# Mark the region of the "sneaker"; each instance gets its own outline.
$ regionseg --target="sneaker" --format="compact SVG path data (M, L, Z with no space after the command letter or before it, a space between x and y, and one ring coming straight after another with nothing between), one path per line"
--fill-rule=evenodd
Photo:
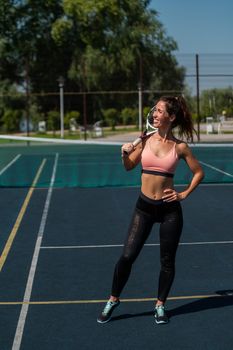
M97 319L97 322L100 323L104 323L108 322L111 318L112 313L116 307L120 304L120 302L119 300L115 302L110 300L106 303L105 307L100 315Z
M168 316L166 315L165 310L163 305L160 305L155 307L155 315L154 313L155 318L155 322L158 324L165 324L169 322Z

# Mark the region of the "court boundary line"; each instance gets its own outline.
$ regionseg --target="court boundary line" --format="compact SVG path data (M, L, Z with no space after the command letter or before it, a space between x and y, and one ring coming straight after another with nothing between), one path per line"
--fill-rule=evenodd
M25 291L22 305L13 342L12 350L18 350L20 349L23 333L29 306L35 274L37 266L41 244L44 232L46 222L49 208L52 194L53 186L55 179L56 172L58 160L58 153L56 153L50 184L47 195L43 211L40 225L37 238L33 255L29 273Z
M0 172L0 176L13 164L21 157L21 154L18 154L14 159L3 168Z
M206 163L202 161L198 161L205 166L206 166L218 172L223 173L223 174L233 178L233 175L218 168L213 166L210 164Z
M84 249L103 248L117 248L122 247L125 245L123 244L110 244L108 245L93 245L65 246L41 246L41 249L46 250L46 249L50 250L55 249ZM179 245L180 246L202 245L206 245L223 244L233 244L233 241L208 241L200 242L202 241L198 242L180 242ZM148 243L143 246L148 247L160 246L160 243Z
M134 189L138 188L140 191L140 185L136 184L138 185L124 185L117 187L119 186L109 186L111 185L103 186L98 186L88 187L82 186L84 187L79 186L75 186L71 187L66 186L64 187L54 186L54 190L61 190L74 188L75 189L90 189L101 189L99 190L106 189L112 189L116 188L118 190L130 189ZM206 187L215 186L233 186L233 182L224 182L220 183L210 182L203 182L198 185L198 189L200 187L208 186ZM175 182L174 187L183 187L188 185L188 181L187 183L176 183ZM42 189L48 189L48 187L44 187L38 188L37 186L37 190Z
M220 183L202 183L198 185L198 187L202 186L201 187L205 186L209 187L207 186L233 186L233 182L224 182ZM176 184L175 186L177 186Z
M0 257L0 273L2 270L9 253L17 233L28 206L30 201L36 185L43 169L46 162L46 158L45 157L42 161L38 170L31 186L28 192L21 208L18 215L14 225L4 247L4 248Z
M52 305L85 304L93 304L106 303L108 299L82 299L78 300L66 300L32 301L0 301L0 306L11 306L20 305L24 306L39 305ZM185 300L199 299L216 298L220 298L233 297L233 292L229 293L231 294L206 294L202 295L178 296L172 296L167 298L168 301ZM136 302L148 302L155 301L158 299L155 297L148 297L146 298L123 298L122 297L121 302L125 303Z

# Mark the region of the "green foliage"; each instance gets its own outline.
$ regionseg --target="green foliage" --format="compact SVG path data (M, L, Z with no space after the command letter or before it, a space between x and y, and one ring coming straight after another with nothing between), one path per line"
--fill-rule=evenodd
M45 119L45 117L38 109L38 105L34 102L31 101L30 105L29 106L29 112L30 120L35 130L37 130L39 122Z
M117 125L119 118L119 113L116 109L112 108L108 108L110 109L103 110L102 112L104 119L104 121L107 125L112 127L112 130L115 130L115 126Z
M52 27L51 33L52 37L54 40L58 45L62 45L67 39L67 34L72 28L72 22L69 20L63 20L65 19L58 18L54 23Z
M123 125L134 125L138 124L138 109L132 108L124 108L121 112L121 117Z
M48 130L52 130L54 133L55 135L56 130L59 130L60 128L60 116L59 112L55 111L49 111L48 113L47 122L47 126Z
M19 130L19 126L20 120L22 116L22 111L20 110L16 110L6 109L3 114L2 119L1 117L2 128L3 132L14 132Z
M25 99L22 95L18 93L15 86L10 84L9 80L4 80L0 82L0 122L1 130L5 132L10 132L17 131L19 127L20 118L24 112L25 106Z
M226 116L231 117L233 116L233 87L228 87L230 88L222 89L212 89L203 91L201 95L201 110L202 114L204 117L211 116L215 117L218 115L222 115L223 110L224 111L226 112Z
M79 111L71 111L67 113L66 112L64 119L64 125L65 129L69 129L70 127L70 121L71 119L75 120L75 121L77 125L81 123L81 116Z
M158 21L156 12L148 9L149 1L135 0L126 0L119 2L115 0L90 0L86 1L78 0L64 0L64 16L55 22L52 29L53 37L58 44L67 43L67 39L74 44L74 48L71 65L68 74L69 78L75 81L90 90L107 88L111 89L113 83L123 89L135 88L139 80L139 68L141 60L145 68L143 74L144 80L149 88L154 79L151 76L156 75L156 81L164 84L172 79L170 83L174 90L174 85L182 86L183 73L176 67L177 63L170 53L177 48L175 41L171 38L166 36L165 31L161 23Z
M172 53L177 47L175 41L166 35L166 31L158 18L157 12L150 9L148 0L57 0L32 0L22 1L0 0L0 13L5 13L0 19L0 80L9 80L12 85L17 84L22 92L27 88L30 93L50 93L59 91L57 79L62 75L65 79L65 91L136 90L139 82L143 83L143 89L183 89L184 69L179 67ZM96 98L96 102L88 106L88 115L92 117L99 114L102 108L113 107L120 110L124 107L132 106L134 102L134 97L125 95L114 106L109 101L109 96ZM49 111L58 109L58 96L49 95L48 99L40 96L32 101L38 105L38 110L45 114ZM82 110L82 98L69 104L69 110ZM145 104L150 103L146 99Z
M198 117L197 113L193 113L191 114L192 116L193 123L198 123ZM200 122L205 122L205 116L201 114L200 117L199 123Z

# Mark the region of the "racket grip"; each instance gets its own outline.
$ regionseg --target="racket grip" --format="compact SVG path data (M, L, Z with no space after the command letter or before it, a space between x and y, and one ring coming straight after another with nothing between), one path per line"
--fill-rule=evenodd
M142 142L142 137L139 137L132 142L132 143L134 147L135 147ZM128 152L125 150L122 152L126 155L130 155L128 154L132 152Z
M132 144L135 146L133 147L135 147L142 142L142 137L138 137L138 138L134 140Z

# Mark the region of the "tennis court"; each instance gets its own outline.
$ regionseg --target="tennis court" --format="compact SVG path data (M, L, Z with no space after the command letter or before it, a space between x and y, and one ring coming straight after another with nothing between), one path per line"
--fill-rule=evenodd
M0 277L1 281L0 298L0 350L19 349L27 350L76 349L155 349L223 350L232 348L233 277L232 232L233 223L232 206L233 174L233 145L197 145L192 148L202 164L206 174L203 184L182 204L185 222L181 241L177 256L177 270L176 277L167 305L171 323L165 326L156 325L153 318L154 299L156 295L159 267L158 227L156 226L134 266L131 277L122 295L122 302L109 323L105 325L97 324L96 319L109 295L114 265L120 254L132 211L139 192L140 168L126 173L121 165L120 144L95 144L53 145L46 143L25 145L14 143L0 147L0 204L1 216L0 239ZM182 188L191 178L184 163L180 162L175 181L178 188Z

